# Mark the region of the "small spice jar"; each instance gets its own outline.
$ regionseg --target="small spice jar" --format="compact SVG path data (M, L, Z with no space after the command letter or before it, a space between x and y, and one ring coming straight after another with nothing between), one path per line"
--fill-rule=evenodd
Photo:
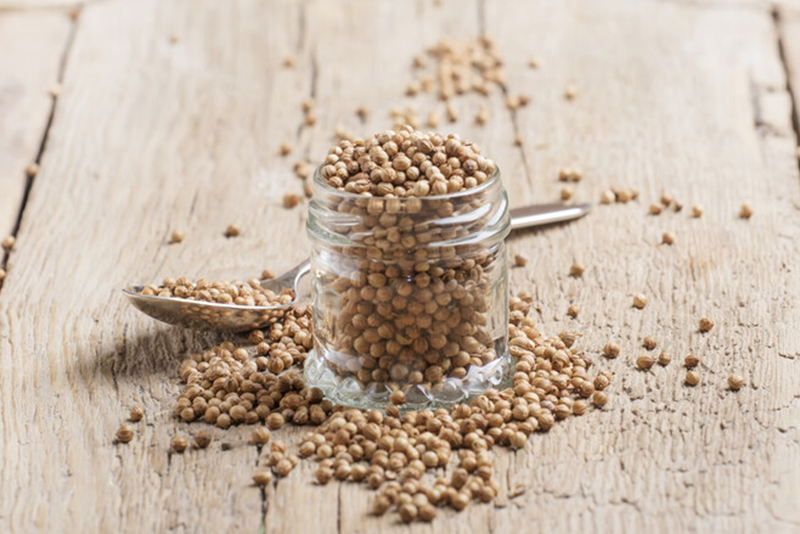
M322 166L315 173L307 227L312 243L311 269L314 295L314 350L305 363L307 385L321 388L333 402L368 409L387 406L394 391L401 390L405 395L404 410L437 407L462 402L492 387L502 387L509 375L510 362L507 350L508 316L508 263L504 240L510 229L507 197L496 167L480 185L450 193L429 196L381 197L350 192L331 187L322 176Z

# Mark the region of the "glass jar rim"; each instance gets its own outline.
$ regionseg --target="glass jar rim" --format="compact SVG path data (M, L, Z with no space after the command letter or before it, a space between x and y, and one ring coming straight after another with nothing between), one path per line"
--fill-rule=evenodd
M457 192L440 195L429 195L422 197L410 196L412 197L397 197L393 195L388 195L383 197L379 197L357 193L353 193L331 187L322 177L322 170L325 165L321 164L315 170L313 176L313 183L315 187L318 187L327 195L335 196L343 200L353 200L367 198L396 198L400 200L405 200L409 198L417 198L425 200L441 200L456 199L484 192L501 183L501 175L499 166L495 165L495 169L485 182L475 187L465 188Z

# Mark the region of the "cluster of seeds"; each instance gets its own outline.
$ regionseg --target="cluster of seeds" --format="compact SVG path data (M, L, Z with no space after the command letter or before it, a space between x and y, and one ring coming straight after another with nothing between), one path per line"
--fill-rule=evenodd
M195 301L201 301L248 306L268 306L288 304L294 300L293 290L287 289L280 294L263 289L258 279L252 279L247 282L235 281L217 281L211 282L202 278L194 282L183 276L177 279L167 277L160 286L148 285L143 288L140 293L144 295L163 297L172 297Z
M637 189L627 188L620 189L614 188L610 188L602 193L600 201L602 204L625 203L637 199L639 195L639 191Z

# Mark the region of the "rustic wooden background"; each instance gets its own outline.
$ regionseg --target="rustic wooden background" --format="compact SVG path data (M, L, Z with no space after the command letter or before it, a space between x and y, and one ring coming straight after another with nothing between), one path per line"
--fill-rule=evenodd
M0 290L0 532L365 532L379 527L420 532L753 532L799 532L800 526L800 176L796 154L800 92L800 5L793 2L698 0L449 0L378 1L356 0L101 0L80 5L52 0L0 0L0 235L16 233L17 245L4 259L8 275ZM576 188L576 199L594 202L610 186L639 188L638 202L597 207L589 217L569 225L514 235L509 248L533 258L526 268L513 270L512 288L534 291L543 330L553 333L569 328L584 334L579 345L594 354L610 339L623 345L622 357L598 364L615 372L608 408L558 424L517 452L497 451L501 495L494 505L473 505L461 514L442 510L434 523L399 526L396 515L368 517L369 492L353 484L313 486L309 461L262 493L250 483L258 452L246 442L250 428L221 432L208 450L178 455L168 453L170 437L197 431L172 418L178 360L219 340L217 336L167 328L139 314L122 300L121 286L171 275L252 275L267 266L280 271L308 255L303 209L284 210L282 193L302 189L290 170L297 159L321 160L337 126L366 135L390 125L389 108L415 104L421 117L445 107L433 97L405 97L412 57L445 36L466 40L484 32L495 38L506 61L509 92L529 94L531 104L511 113L497 91L488 98L492 120L481 128L472 120L484 98L470 95L456 100L462 118L444 126L476 140L501 165L514 205L554 200L559 194L558 169L577 163L587 176ZM632 368L644 335L653 335L676 358L670 366L643 373ZM702 219L692 219L687 212L647 216L647 206L665 191L706 208ZM146 409L134 442L115 446L113 434L134 403ZM701 386L685 388L679 359L691 351L701 356ZM317 125L303 126L301 100L315 96ZM734 368L747 378L739 393L727 392L724 381ZM700 316L713 317L717 326L707 336L696 332ZM631 308L631 295L642 292L651 299L644 311ZM238 239L223 238L224 227L235 221L245 230ZM173 227L186 231L183 245L165 244ZM588 268L580 280L566 274L575 259ZM749 222L736 216L746 200L756 209ZM42 164L38 176L28 181L24 170L32 160ZM667 229L678 236L673 247L657 245ZM287 159L277 154L284 141L296 147ZM361 105L372 112L363 124L353 112ZM561 96L569 83L579 92L572 102ZM573 302L582 309L575 321L564 314ZM275 434L295 441L300 432L287 428ZM298 59L292 69L281 65L289 54ZM541 61L538 70L526 66L533 55Z

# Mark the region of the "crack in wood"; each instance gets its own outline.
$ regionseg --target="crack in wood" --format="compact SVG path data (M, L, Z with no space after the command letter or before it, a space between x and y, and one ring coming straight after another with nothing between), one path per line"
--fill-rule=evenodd
M798 108L797 101L792 82L791 71L786 53L783 32L781 10L774 4L771 12L776 39L777 49L786 82L785 89L788 93L791 107L791 123L795 138L795 147L800 143L800 118L798 114ZM798 158L798 167L800 170L800 158Z

